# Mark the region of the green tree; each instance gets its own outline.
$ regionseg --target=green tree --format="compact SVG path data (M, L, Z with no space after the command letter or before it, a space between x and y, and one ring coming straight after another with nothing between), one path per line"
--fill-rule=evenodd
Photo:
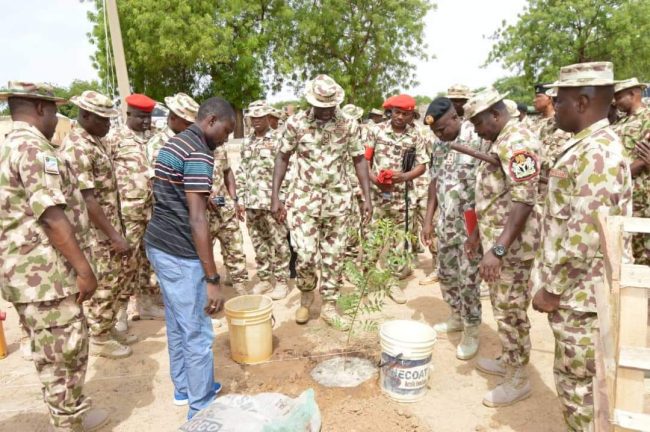
M287 0L293 14L295 32L286 45L287 51L277 58L278 70L287 77L287 82L299 92L303 89L305 81L323 72L333 77L346 90L346 102L353 103L367 109L379 106L386 95L415 85L415 69L411 60L429 58L423 38L424 16L435 6L427 0L390 0L376 1L346 0Z
M494 82L492 86L502 93L508 92L508 98L519 103L531 104L534 96L533 87L528 85L524 76L517 76L515 77L507 77L501 78Z
M555 81L560 67L574 63L592 61L613 61L617 78L633 77L650 78L650 39L644 36L650 33L650 2L646 0L530 0L515 24L507 25L505 21L492 37L495 42L486 63L498 62L522 76L527 88L539 81Z

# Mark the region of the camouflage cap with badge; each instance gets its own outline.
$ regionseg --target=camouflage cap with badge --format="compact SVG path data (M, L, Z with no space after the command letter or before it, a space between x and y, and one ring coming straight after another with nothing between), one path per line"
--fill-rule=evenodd
M460 84L454 84L448 88L447 93L447 98L452 99L463 99L467 100L472 97L472 93L468 87L464 85Z
M58 105L67 103L66 99L55 96L53 87L48 84L42 83L34 83L19 81L9 81L7 87L3 89L0 89L0 100L7 100L11 97L33 99L37 99L55 102Z
M195 123L197 114L198 114L199 104L187 94L181 92L172 96L164 97L165 104L174 114L191 123Z
M344 100L345 94L343 88L327 75L322 74L317 76L314 80L308 81L305 88L305 98L310 105L321 108L329 108L338 106Z
M114 108L114 105L110 98L98 92L90 90L86 90L80 95L71 97L70 102L72 103L81 109L91 112L103 118L113 118L119 115L119 111Z

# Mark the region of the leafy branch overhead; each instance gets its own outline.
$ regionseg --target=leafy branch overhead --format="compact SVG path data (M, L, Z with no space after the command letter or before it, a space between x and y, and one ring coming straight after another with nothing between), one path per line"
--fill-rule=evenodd
M258 2L235 0L123 0L117 1L130 81L134 91L144 92L158 100L179 90L193 95L199 100L210 95L222 95L239 108L287 85L301 91L305 80L319 73L328 73L340 82L348 96L348 101L368 108L376 106L384 96L397 88L403 89L414 83L415 71L413 60L427 57L424 39L424 15L435 6L426 0L415 0L368 2L357 0L262 0ZM96 47L93 62L104 82L112 80L108 62L102 1L95 0L96 12L88 14L95 27L88 37Z

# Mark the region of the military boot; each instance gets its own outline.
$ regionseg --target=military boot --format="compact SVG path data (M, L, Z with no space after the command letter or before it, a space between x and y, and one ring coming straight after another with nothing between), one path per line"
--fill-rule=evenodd
M273 287L269 281L261 281L254 286L252 291L254 295L261 295L267 293L273 289Z
M407 299L403 291L399 285L395 284L390 287L388 294L391 299L397 304L403 304L407 303Z
M438 333L449 333L462 331L464 327L463 322L459 313L454 312L450 316L445 322L434 324L433 329Z
M342 331L346 331L350 329L350 324L349 319L345 316L341 315L337 310L335 301L326 301L322 306L320 316L328 325Z
M280 300L286 298L289 292L289 288L285 282L276 282L275 286L268 296L270 296L272 300Z
M116 315L116 322L114 327L116 331L121 332L126 332L128 329L127 316L128 318L127 307L127 303L120 303L120 305Z
M137 342L139 338L135 335L124 332L119 332L113 328L110 331L111 337L118 342L123 345L131 345Z
M91 408L85 415L82 422L83 432L91 432L96 430L108 423L109 419L108 412L102 409L96 408Z
M157 320L164 321L165 315L164 308L159 306L156 302L154 297L149 295L136 296L137 300L137 307L138 315L140 320Z
M90 338L91 346L90 355L112 359L120 359L129 357L132 353L132 350L129 346L123 345L116 340L112 338L110 334L104 334L102 335L94 336Z
M477 354L479 346L479 325L465 325L462 338L460 343L457 347L456 353L456 357L461 360L468 360L472 358Z
M503 360L499 357L496 359L482 358L478 359L477 365L477 369L482 372L492 375L505 376L506 370Z
M430 274L419 280L419 285L426 285L434 283L438 281L439 279L438 275L436 270L433 270Z
M484 405L490 407L499 407L508 406L525 399L531 395L531 387L526 368L521 366L517 367L506 365L506 370L505 379L503 383L485 394L483 401Z
M310 308L314 301L314 291L308 292L301 292L301 304L295 315L295 319L298 324L304 324L309 321L310 313Z

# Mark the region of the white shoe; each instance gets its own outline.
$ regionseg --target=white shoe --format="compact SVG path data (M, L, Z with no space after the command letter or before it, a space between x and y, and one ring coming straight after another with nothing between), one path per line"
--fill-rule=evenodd
M269 281L260 281L259 283L254 286L252 291L254 295L260 295L265 294L272 290L274 288L273 287Z
M272 291L270 292L269 296L270 296L272 300L281 300L287 297L288 293L289 293L289 289L286 283L282 282L276 282L276 284Z
M464 327L463 322L459 314L453 312L448 319L444 322L435 324L432 328L438 333L447 333L458 332L462 331Z
M499 376L505 376L506 372L506 368L505 364L501 358L493 359L485 358L481 357L477 362L477 369L482 372L487 374Z
M464 327L462 339L456 350L456 357L461 360L468 360L472 358L477 354L479 346L479 325L475 325L471 326L468 325Z
M502 407L511 405L530 396L531 392L531 386L526 372L525 367L517 367L507 366L505 379L503 383L485 394L483 401L484 405L490 407Z
M116 322L114 326L115 330L119 332L125 332L128 330L127 315L127 308L126 304L121 304L119 309L116 315Z

